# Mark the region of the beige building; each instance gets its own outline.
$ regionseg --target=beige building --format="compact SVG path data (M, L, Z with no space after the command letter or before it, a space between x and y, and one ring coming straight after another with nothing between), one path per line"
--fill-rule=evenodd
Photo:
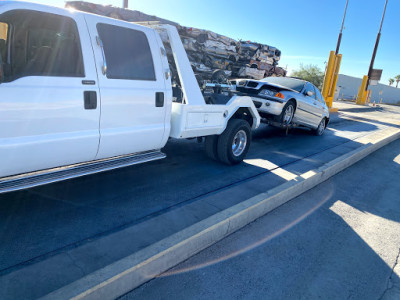
M400 104L400 84L398 89L394 86L389 86L385 84L378 83L377 85L373 85L368 88L372 91L371 102L375 101L377 103L381 103L379 102L390 104ZM353 99L357 96L358 90L362 82L362 79L346 75L339 74L337 85L337 99L343 99L348 100Z

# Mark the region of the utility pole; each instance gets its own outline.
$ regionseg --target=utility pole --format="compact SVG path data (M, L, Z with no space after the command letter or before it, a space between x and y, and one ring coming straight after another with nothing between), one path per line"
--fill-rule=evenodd
M389 0L386 0L385 3L384 9L380 25L375 44L372 57L371 60L368 73L368 80L366 84L365 91L369 90L368 89L370 79L374 64L374 62L376 54L380 39L382 26L384 19L385 14L388 1Z
M123 8L126 9L128 8L128 0L123 0Z
M335 51L330 51L329 59L325 67L325 73L322 91L321 91L324 99L328 107L330 112L337 112L338 109L332 107L339 73L342 56L339 52L342 36L347 9L349 0L346 0L346 3L343 17L340 32L338 38L336 49Z
M335 55L338 55L341 42L343 29L344 27L344 23L346 15L348 4L349 0L347 0L346 3L344 14L342 21L342 23L340 31L338 38L337 45L335 53Z

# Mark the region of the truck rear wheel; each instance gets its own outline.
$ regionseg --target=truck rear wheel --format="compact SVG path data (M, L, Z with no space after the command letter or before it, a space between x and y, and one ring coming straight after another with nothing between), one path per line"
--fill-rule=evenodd
M247 121L240 119L231 119L228 124L224 132L219 136L218 140L217 151L219 160L224 163L229 165L233 165L242 162L248 151L250 146L251 140L251 129L249 124Z

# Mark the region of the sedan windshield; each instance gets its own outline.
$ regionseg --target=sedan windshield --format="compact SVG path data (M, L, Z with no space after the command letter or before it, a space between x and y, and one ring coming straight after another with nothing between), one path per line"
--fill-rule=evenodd
M286 87L299 92L303 89L305 83L306 82L298 79L297 79L285 77L267 77L261 80L261 81L279 85Z

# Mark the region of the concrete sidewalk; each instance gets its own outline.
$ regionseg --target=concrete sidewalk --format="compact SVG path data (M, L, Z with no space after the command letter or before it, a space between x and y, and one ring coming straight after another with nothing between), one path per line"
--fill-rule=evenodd
M120 299L244 299L400 299L400 184L400 141L395 141L320 185L282 206L153 280L132 291Z
M396 106L384 104L376 103L374 107L372 103L368 103L365 105L358 105L351 101L334 101L332 105L333 108L338 108L339 112L360 112L381 111L387 111L392 109L396 110Z

